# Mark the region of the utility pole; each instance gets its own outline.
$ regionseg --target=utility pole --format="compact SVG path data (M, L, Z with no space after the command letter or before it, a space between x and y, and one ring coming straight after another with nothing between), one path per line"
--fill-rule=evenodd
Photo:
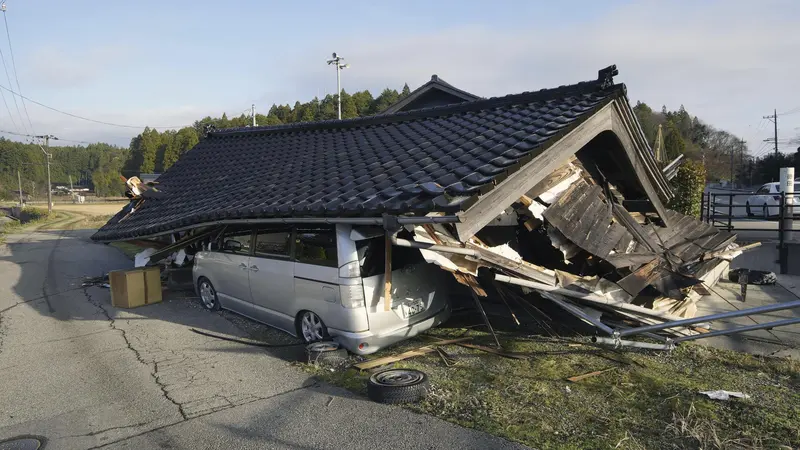
M342 117L341 112L341 89L340 72L342 69L349 68L349 64L343 64L344 58L340 56L338 56L336 52L332 52L332 59L327 60L327 65L335 65L336 69L337 77L337 90L338 112L338 118L340 121Z
M731 146L730 165L730 171L731 187L734 187L735 184L734 179L735 181L734 163L735 147ZM742 150L742 159L746 142L742 139L740 139L740 142Z
M253 104L251 104L251 112L252 122L252 126L255 127L257 126L256 120L255 105Z
M733 188L734 186L734 159L735 147L731 145L730 158L730 187Z
M775 108L773 115L767 116L763 116L763 119L768 119L774 123L774 139L765 139L764 142L774 141L774 147L775 155L777 156L779 152L778 147L778 135L777 120L778 114L777 116L777 111Z
M46 159L47 181L47 192L48 210L48 214L52 213L52 193L50 169L50 162L51 154L45 149L49 149L49 141L52 137L52 139L57 140L58 138L54 136L50 135L43 135L39 136L33 136L45 140L45 145L44 149L40 144L40 148L44 154Z
M23 205L23 193L22 188L20 171L18 169L17 171L18 175L18 179L19 195L20 207L24 206Z
M72 180L71 175L69 175L70 189L70 193L72 193L72 192L74 188L73 189L73 184Z

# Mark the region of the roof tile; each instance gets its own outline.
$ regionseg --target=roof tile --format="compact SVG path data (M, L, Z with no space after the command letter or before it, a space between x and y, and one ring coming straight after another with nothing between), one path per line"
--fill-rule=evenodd
M613 98L623 95L624 89L620 84L604 89L597 80L553 89L381 116L348 120L213 131L159 178L159 189L165 193L161 199L146 199L140 209L120 222L122 214L115 216L92 237L99 240L130 239L212 221L241 218L321 217L354 215L376 217L386 211L398 214L454 213L472 202L479 192L486 192L532 157L536 149L580 123Z

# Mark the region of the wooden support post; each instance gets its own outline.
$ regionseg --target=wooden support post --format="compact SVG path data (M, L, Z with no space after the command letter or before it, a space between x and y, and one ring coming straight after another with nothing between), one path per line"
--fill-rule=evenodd
M385 265L384 288L384 311L391 311L391 301L392 273L392 266L391 262L392 258L392 247L391 236L387 230L385 237Z

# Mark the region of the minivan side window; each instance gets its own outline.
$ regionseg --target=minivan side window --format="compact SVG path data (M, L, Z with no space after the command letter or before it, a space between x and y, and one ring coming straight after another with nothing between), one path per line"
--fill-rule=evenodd
M331 227L299 227L296 229L295 242L295 257L298 262L317 265L321 265L333 267L338 267L337 247L335 230Z
M290 255L290 246L291 230L287 229L281 230L269 229L258 230L256 234L255 247L255 254L259 256L274 257L283 257L288 258Z
M250 254L252 238L252 230L246 229L227 232L223 235L220 251L228 253L241 254Z

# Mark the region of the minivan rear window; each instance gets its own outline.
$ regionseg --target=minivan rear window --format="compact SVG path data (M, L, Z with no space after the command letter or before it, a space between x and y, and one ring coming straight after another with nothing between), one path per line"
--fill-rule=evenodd
M335 230L332 228L297 228L295 242L295 257L298 262L310 264L338 267L338 261Z
M383 274L385 270L385 237L378 237L365 240L357 241L357 247L358 257L361 264L361 277L367 277ZM398 246L392 246L392 271L400 270L410 265L426 262L418 249Z

